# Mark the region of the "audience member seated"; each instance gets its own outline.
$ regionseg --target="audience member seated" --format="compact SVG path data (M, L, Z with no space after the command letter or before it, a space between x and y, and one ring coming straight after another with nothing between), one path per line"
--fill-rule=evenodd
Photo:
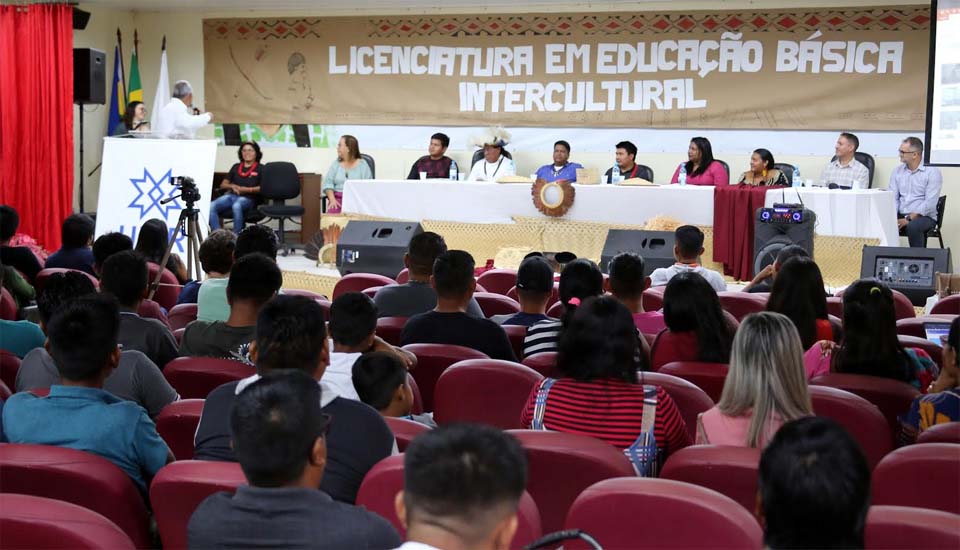
M428 154L419 158L412 166L407 178L409 180L419 180L421 171L425 173L428 179L449 179L453 170L453 179L459 180L459 168L454 160L445 155L450 141L449 137L442 133L435 133L431 137L428 147Z
M681 169L685 170L686 178L685 183L689 185L729 185L729 175L725 167L718 161L714 160L711 143L704 137L694 137L691 141L688 148L688 161L677 166L670 182L674 184L678 183Z
M326 469L320 488L335 500L352 504L364 476L378 462L397 450L392 432L378 413L365 404L340 397L321 380L329 359L323 308L312 299L300 296L278 296L264 306L257 319L256 341L251 345L251 358L256 365L257 374L243 380L225 384L208 394L196 433L194 459L236 461L237 457L231 445L230 412L238 394L264 375L283 370L300 370L310 375L320 386L322 411L335 419L326 439L328 455Z
M19 223L19 215L13 207L6 205L0 205L0 264L13 267L25 276L28 282L32 284L37 275L42 269L41 263L29 248L10 246L10 242L16 234Z
M790 422L782 426L761 455L758 485L758 510L764 530L765 548L864 548L864 527L870 501L870 473L865 456L856 442L840 425L828 418L810 417Z
M716 292L726 291L726 283L720 273L700 265L699 260L704 251L704 234L699 228L691 225L679 226L675 231L675 238L674 255L676 262L673 266L655 269L650 275L652 287L666 285L677 273L693 272L702 276Z
M695 361L721 363L729 363L735 329L724 314L716 292L704 278L695 272L686 272L678 274L669 281L664 293L664 319L669 331L675 334L683 334L689 338L690 347L683 349L683 355L670 359L674 361Z
M937 379L929 389L927 394L915 399L905 417L901 421L902 427L901 444L913 443L919 434L937 424L960 421L960 356L957 351L960 347L960 316L951 322L949 335L942 342L942 367Z
M12 266L0 264L0 286L8 291L14 299L18 310L29 306L35 298L36 294L34 287Z
M475 262L468 252L460 250L452 250L441 253L435 261L431 283L437 295L437 305L434 310L411 317L407 322L401 334L401 344L428 343L458 345L478 350L492 358L513 361L517 360L509 340L502 327L487 319L472 317L466 313L476 287L474 276Z
M551 319L545 313L547 304L553 292L554 272L548 261L540 255L533 255L523 260L518 269L516 286L518 299L522 310L515 314L507 314L492 316L491 320L501 325L519 325L528 327L540 321Z
M855 154L859 146L859 140L855 134L844 132L839 135L835 148L835 157L821 172L821 185L834 184L848 188L865 189L870 188L870 176L869 169L855 158Z
M485 549L503 549L515 547L512 542L518 526L517 509L527 481L527 459L518 441L510 435L489 426L460 424L441 427L418 436L408 447L404 456L404 490L396 496L396 512L407 531L407 542L399 550L454 549L468 548Z
M135 248L147 261L168 269L177 279L179 284L184 286L188 281L188 275L185 264L177 253L171 252L165 265L162 260L165 254L171 237L176 238L178 234L169 231L165 221L156 218L145 221L139 231Z
M581 169L585 168L581 164L573 162L569 162L570 150L570 145L567 141L559 140L554 144L553 155L553 162L538 169L536 173L537 179L542 179L547 182L564 182L575 183L577 179L577 169Z
M409 279L407 283L399 285L390 285L379 289L374 297L374 302L377 307L379 317L409 317L432 310L437 304L437 295L430 282L436 258L448 249L442 236L432 232L423 232L413 237L404 256L404 265L408 269ZM475 299L471 297L467 310L468 315L478 318L484 318L483 313Z
M119 252L133 250L133 240L128 236L119 232L111 232L102 235L95 240L92 247L92 252L94 260L93 267L96 276L99 277L103 267L104 262L111 256Z
M260 225L251 225L242 230L236 238L233 248L230 267L223 277L206 279L201 285L197 293L197 301L198 307L197 320L210 322L221 321L226 321L230 313L230 309L227 299L226 289L228 284L229 272L235 262L244 256L254 253L263 254L275 262L278 248L278 240L274 232L270 228ZM219 262L224 263L219 267L224 267L227 262L221 257L225 252L224 248L228 246L225 242L218 241L218 252Z
M640 476L656 477L660 467L667 456L691 442L683 419L675 403L662 387L638 383L638 370L643 370L645 362L640 350L636 328L629 310L615 298L604 296L588 299L573 311L560 337L556 369L565 377L558 379L546 378L532 390L521 417L521 425L536 430L550 430L587 435L599 438L622 450Z
M339 549L344 548L387 549L400 545L400 538L389 522L372 512L333 500L321 487L327 460L327 436L334 418L321 410L321 389L309 375L296 369L269 374L249 385L237 395L229 415L231 441L248 484L238 487L235 494L220 492L207 497L195 510L188 524L189 548L263 548L267 547Z
M803 350L795 327L787 317L777 313L763 312L746 316L734 339L729 370L720 400L715 407L699 415L696 444L704 444L761 447L766 445L783 423L813 414L803 366Z
M200 265L204 272L204 281L189 281L183 288L178 297L177 304L190 303L197 303L202 283L206 283L215 280L222 286L225 305L225 285L234 261L234 253L236 245L236 235L228 230L220 229L212 232L201 244L199 248Z
M255 334L257 315L263 306L276 295L282 284L282 273L274 261L260 253L254 253L241 258L233 265L226 288L227 300L230 307L230 314L226 321L216 321L212 322L197 320L187 325L182 337L179 350L180 356L207 356L247 361L247 349Z
M322 381L342 397L355 400L361 400L354 386L352 370L355 362L364 353L372 351L383 351L396 355L405 366L413 367L416 363L416 357L411 353L390 345L375 335L377 319L376 307L368 296L359 292L349 292L338 297L331 303L329 327L331 340L330 362L324 373Z
M120 357L117 336L120 321L118 307L112 298L105 296L86 296L63 305L53 316L48 325L49 348L62 379L60 383L52 386L48 397L39 397L29 392L17 393L6 402L3 413L3 431L9 442L61 446L96 454L116 464L132 479L142 492L146 492L150 480L173 456L143 408L103 390L104 381L117 367Z
M167 363L178 356L178 348L176 340L166 324L156 319L142 318L137 312L149 289L149 275L146 261L135 251L123 251L110 256L103 265L101 276L101 291L113 295L119 303L121 319L118 340L123 350L133 350L142 352L156 365L162 369Z
M413 392L408 380L407 368L401 358L393 353L378 351L361 354L352 365L352 381L360 400L378 411L385 417L397 417L418 422L433 427L437 426L431 414L421 414L415 415L411 413L414 402Z
M523 344L523 354L526 358L538 353L556 351L558 339L570 316L582 302L589 298L603 295L603 276L596 264L590 260L581 258L566 264L561 273L558 292L560 300L563 304L564 312L560 320L551 319L538 322L528 328Z
M790 184L786 175L775 166L775 160L772 154L768 149L760 148L753 151L750 160L750 169L742 174L738 183L755 186L789 186Z
M767 303L767 311L784 314L794 323L800 336L803 349L809 349L816 341L827 340L832 341L839 340L839 327L834 328L828 317L825 288L819 267L810 257L798 257L789 260L780 267Z
M104 390L120 398L135 402L145 409L152 418L157 416L166 405L179 399L177 392L172 388L156 365L140 351L122 350L116 370L109 373L103 384ZM67 272L51 276L37 298L40 327L45 330L56 312L68 304L82 297L88 297L96 294L96 290L89 278L81 273ZM33 350L23 358L15 383L17 392L48 388L60 382L60 373L54 360L46 348L41 346Z
M608 268L609 279L605 283L606 288L631 311L636 326L639 331L646 334L657 334L666 327L663 314L659 311L644 312L642 301L643 291L650 287L651 282L649 277L644 277L644 260L639 254L624 252L611 259Z
M28 320L12 320L0 319L0 350L4 350L22 358L34 349L43 346L46 338L38 325ZM0 286L7 286L7 265L0 269ZM19 277L11 267L13 277ZM33 290L28 284L24 282L26 286Z
M843 295L843 333L840 343L835 346L831 342L821 341L806 352L805 359L808 380L831 371L841 373L871 375L907 382L925 394L939 373L939 369L926 352L921 349L901 346L898 340L893 294L884 283L873 279L862 279L847 287Z
M91 275L96 276L94 269L94 258L91 247L95 230L95 224L92 218L85 214L80 213L68 216L62 223L61 232L61 248L49 256L45 263L44 268L63 268L83 271Z
M747 285L743 287L742 291L754 293L771 292L773 284L779 270L784 263L794 257L803 257L808 258L809 254L802 246L796 245L789 245L780 249L774 262L763 268Z

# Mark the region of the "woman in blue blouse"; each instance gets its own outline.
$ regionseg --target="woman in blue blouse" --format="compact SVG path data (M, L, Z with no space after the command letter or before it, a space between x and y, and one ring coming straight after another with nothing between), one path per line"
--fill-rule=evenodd
M333 162L325 175L322 191L327 198L327 213L340 213L344 185L347 180L372 179L372 173L369 165L361 156L357 139L351 135L345 135L340 138L337 147L338 158Z

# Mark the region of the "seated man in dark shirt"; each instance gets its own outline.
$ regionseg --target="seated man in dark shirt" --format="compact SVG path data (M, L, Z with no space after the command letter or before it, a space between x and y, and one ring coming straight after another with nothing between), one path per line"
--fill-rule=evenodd
M264 375L274 371L294 369L306 372L319 382L322 389L321 404L324 413L336 418L326 439L328 453L326 471L320 488L336 500L353 504L364 475L379 461L394 452L395 441L392 433L377 411L358 401L342 398L320 381L329 361L329 356L323 309L313 300L305 297L280 295L264 306L257 319L255 342L251 345L250 354L257 367L257 374L241 381L224 384L207 396L195 438L195 459L237 461L236 455L230 444L229 413L238 393Z
M15 208L6 205L0 205L0 264L13 267L25 276L28 282L32 284L36 276L42 269L40 262L29 248L9 246L10 242L15 235L19 224L19 216Z
M476 288L474 276L474 261L470 254L461 250L451 250L439 255L434 265L431 283L437 295L437 305L434 310L411 317L407 322L401 334L401 345L417 343L432 343L458 345L481 351L492 358L513 361L517 360L507 336L502 327L490 320L472 317L465 312Z
M553 292L554 280L554 272L548 261L540 255L532 255L522 261L517 273L516 289L521 308L520 313L498 315L490 318L495 322L502 325L520 325L528 327L540 321L549 319L545 312L547 304Z
M115 232L111 232L102 235L95 240L92 247L92 252L94 260L93 267L95 275L99 277L105 262L109 257L119 252L133 250L133 242L131 238L123 233Z
M95 228L95 224L92 218L85 214L80 213L71 215L64 220L61 229L61 248L47 258L44 268L62 268L79 270L95 276L94 265L94 256L91 249Z
M236 493L221 492L211 495L195 510L188 525L189 548L329 548L393 549L400 545L400 538L388 521L372 512L333 500L320 488L327 459L327 434L335 417L321 412L321 389L309 375L299 370L283 370L267 375L250 385L236 396L230 415L230 430L234 449L249 485L238 487Z
M414 163L408 176L408 180L419 180L421 171L425 173L427 178L436 179L459 179L458 167L455 161L444 155L450 143L449 137L442 133L436 133L431 136L428 150L429 154L420 158ZM454 172L451 178L451 168Z

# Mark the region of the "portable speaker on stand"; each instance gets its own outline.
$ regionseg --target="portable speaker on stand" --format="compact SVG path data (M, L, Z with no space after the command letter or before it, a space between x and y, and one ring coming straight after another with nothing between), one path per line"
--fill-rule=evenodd
M755 220L754 259L754 274L759 273L766 266L774 263L781 249L791 245L798 245L804 248L812 259L814 256L814 231L816 223L816 214L812 210L806 209L799 210L799 221L794 220L788 221L781 220L775 221L764 215L765 208L757 209Z
M79 106L79 167L80 171L79 190L79 211L84 212L84 183L85 179L84 166L84 104L96 104L103 105L106 101L106 58L104 52L90 48L73 48L74 74L74 103Z

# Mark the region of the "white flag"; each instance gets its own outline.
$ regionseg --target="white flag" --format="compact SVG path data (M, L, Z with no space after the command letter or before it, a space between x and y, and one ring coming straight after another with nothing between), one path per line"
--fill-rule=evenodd
M167 56L165 48L166 38L164 35L162 45L161 63L157 88L152 108L150 121L151 123L151 128L156 129L160 127L160 119L162 110L171 100L169 76L167 62Z

